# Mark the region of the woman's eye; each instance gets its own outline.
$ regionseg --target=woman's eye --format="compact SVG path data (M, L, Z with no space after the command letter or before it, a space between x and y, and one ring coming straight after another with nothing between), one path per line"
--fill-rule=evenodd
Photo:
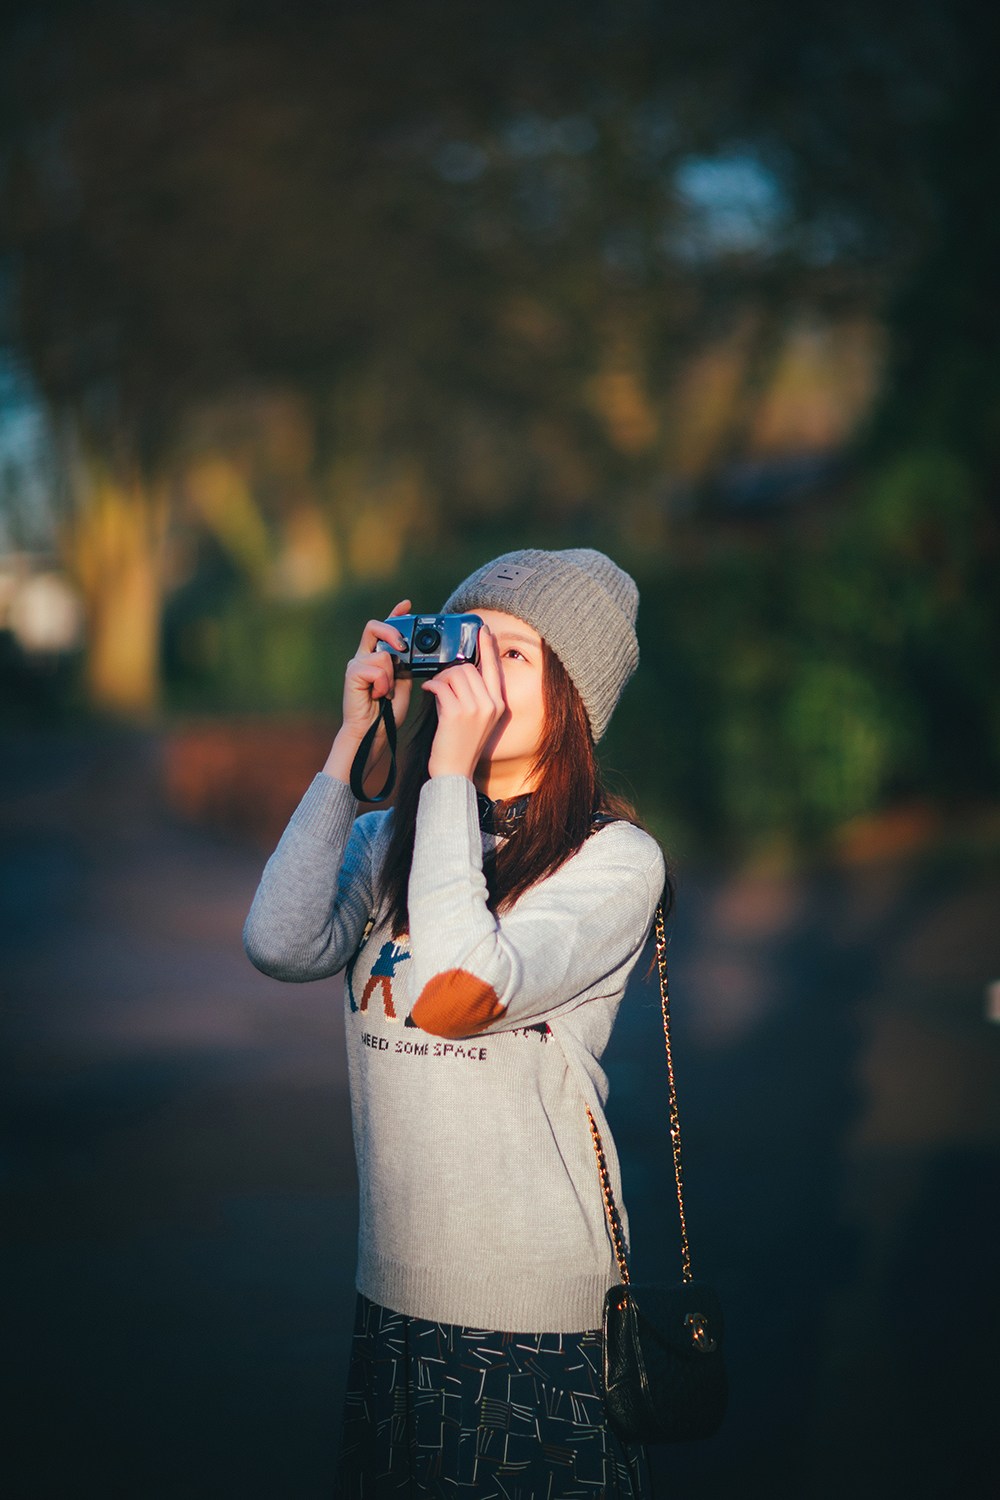
M508 648L504 654L507 657L511 657L520 659L524 659L522 653L516 648Z

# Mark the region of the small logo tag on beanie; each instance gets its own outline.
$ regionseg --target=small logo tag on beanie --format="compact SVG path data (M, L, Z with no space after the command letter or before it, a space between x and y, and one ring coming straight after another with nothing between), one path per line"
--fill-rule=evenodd
M497 564L486 573L478 582L480 587L489 584L512 590L537 570L533 567L502 562Z

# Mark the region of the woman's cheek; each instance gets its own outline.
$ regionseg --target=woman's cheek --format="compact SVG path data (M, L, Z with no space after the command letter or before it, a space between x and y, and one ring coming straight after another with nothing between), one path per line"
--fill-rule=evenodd
M516 743L519 749L527 754L534 753L537 748L544 722L536 694L532 691L522 692L507 702L510 711L509 730L509 744Z

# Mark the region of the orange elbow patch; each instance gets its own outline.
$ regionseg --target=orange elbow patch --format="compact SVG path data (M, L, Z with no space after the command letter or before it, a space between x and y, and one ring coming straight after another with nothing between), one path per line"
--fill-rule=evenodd
M456 969L437 974L423 989L412 1009L411 1018L414 1024L428 1033L450 1039L462 1038L478 1033L504 1013L504 1008L492 987L468 971Z

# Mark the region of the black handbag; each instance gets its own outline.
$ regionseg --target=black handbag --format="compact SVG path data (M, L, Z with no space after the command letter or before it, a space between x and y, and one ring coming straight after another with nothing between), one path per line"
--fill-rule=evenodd
M723 1352L723 1316L718 1297L709 1285L693 1279L683 1199L680 1135L669 1025L669 1001L663 907L657 908L654 924L668 1075L670 1133L681 1231L682 1279L677 1284L633 1283L629 1274L621 1226L597 1125L589 1108L587 1112L596 1155L606 1215L622 1282L606 1293L603 1321L603 1379L607 1418L612 1429L625 1442L650 1444L709 1438L719 1429L725 1413L728 1391Z

